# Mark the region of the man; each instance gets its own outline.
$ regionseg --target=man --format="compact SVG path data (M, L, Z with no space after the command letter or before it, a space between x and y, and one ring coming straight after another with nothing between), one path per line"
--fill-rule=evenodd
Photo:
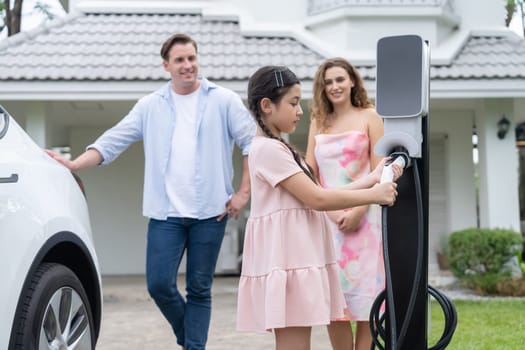
M257 127L237 94L197 76L198 70L197 43L185 34L175 34L168 38L161 48L164 69L171 75L171 81L163 87L139 100L126 117L96 140L86 151L74 160L70 161L50 151L45 151L73 171L109 163L121 154L131 143L143 140L145 156L143 215L149 217L146 264L146 272L148 291L165 317L170 323L177 338L177 343L187 350L205 349L211 314L211 291L213 276L228 216L237 217L249 200L250 188L247 160L248 149ZM233 194L232 183L233 176L232 155L234 142L240 147L244 156L243 173L239 191ZM177 273L185 250L187 255L186 278L186 299L179 292L177 286Z

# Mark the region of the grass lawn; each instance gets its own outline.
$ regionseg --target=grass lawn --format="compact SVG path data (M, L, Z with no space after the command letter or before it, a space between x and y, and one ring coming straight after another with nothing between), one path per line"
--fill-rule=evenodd
M525 299L494 299L492 300L466 301L461 300L453 301L458 314L458 324L451 342L446 350L525 350ZM431 318L430 323L431 328L428 338L429 347L433 346L441 335L443 324L443 314L438 302L432 301L430 311Z

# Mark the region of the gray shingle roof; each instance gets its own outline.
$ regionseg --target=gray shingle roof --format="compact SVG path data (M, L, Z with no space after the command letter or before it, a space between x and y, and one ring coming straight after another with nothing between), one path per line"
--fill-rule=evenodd
M260 65L273 64L287 65L302 79L312 79L316 69L323 57L294 38L267 36L242 36L238 22L227 20L209 20L197 14L83 14L67 16L54 23L31 32L21 33L0 42L0 81L150 81L165 80L169 78L161 66L160 47L163 41L174 32L184 32L194 37L199 44L200 71L211 80L246 80ZM450 65L433 65L431 71L431 78L435 80L502 79L525 79L525 41L501 35L497 36L471 36ZM375 66L357 66L364 80L375 80Z
M513 79L517 78L521 79L525 78L525 41L512 38L505 36L472 36L451 65L434 66L431 72L432 78L439 79Z
M301 79L310 77L323 57L296 40L288 37L248 37L241 35L238 23L233 21L207 20L200 15L190 14L87 14L67 16L59 22L32 32L19 34L0 42L0 80L165 80L170 77L161 66L160 47L166 38L177 31L191 35L199 44L200 71L208 78L214 80L245 80L260 66L270 64L281 64L289 66Z
M525 41L499 35L500 36L471 36L450 65L432 65L431 70L431 80L455 80L459 79L463 80L476 79L525 79ZM368 80L375 80L376 70L375 66L358 66L359 71L363 79Z

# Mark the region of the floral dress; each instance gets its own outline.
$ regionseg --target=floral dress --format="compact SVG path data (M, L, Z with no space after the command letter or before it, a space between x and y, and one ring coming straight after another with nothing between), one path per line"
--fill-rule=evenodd
M339 231L336 224L332 222L333 230L333 236L339 270L339 276L348 309L347 320L368 321L371 306L377 296L384 288L384 269L381 232L381 214L379 205L370 205L368 210L361 220L356 232L344 233ZM340 187L362 177L370 172L370 141L368 135L361 131L350 131L336 134L322 134L316 135L315 157L318 165L321 185L327 188L333 188Z

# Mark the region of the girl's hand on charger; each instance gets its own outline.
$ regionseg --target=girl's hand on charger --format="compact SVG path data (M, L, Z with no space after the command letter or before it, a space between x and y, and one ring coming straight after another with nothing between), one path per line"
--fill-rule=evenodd
M377 184L372 188L375 192L376 196L375 196L377 204L390 206L394 205L398 193L397 190L397 184L394 182L386 182Z
M404 169L398 165L397 164L393 164L392 166L393 174L394 174L393 181L397 181L397 179L398 179L402 176Z
M375 182L380 182L381 176L386 162L390 160L390 157L386 157L382 159L371 173L375 180ZM402 176L403 172L403 168L396 164L392 164L392 168L394 176L393 181L396 181Z
M375 168L370 174L373 176L374 180L376 183L380 182L381 177L385 164L385 163L391 158L387 157L381 160Z

